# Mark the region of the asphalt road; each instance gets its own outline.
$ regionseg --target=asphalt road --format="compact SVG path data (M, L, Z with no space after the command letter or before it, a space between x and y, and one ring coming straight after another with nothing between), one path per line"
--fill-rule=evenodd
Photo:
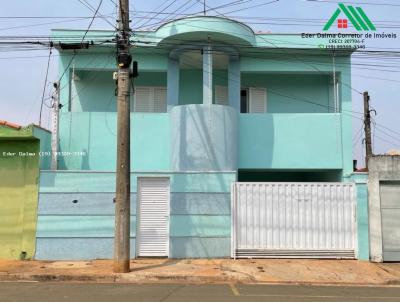
M215 302L237 301L242 302L258 301L277 302L314 302L318 301L341 302L361 301L366 302L389 301L400 301L400 287L343 287L279 285L192 285L152 284L141 285L135 284L94 284L72 283L10 283L0 283L0 302L45 302L49 301L99 302L105 301L118 302L173 302Z

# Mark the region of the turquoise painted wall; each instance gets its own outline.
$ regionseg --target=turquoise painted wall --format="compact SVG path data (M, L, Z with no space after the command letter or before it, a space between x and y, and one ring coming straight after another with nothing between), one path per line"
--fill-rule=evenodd
M71 112L116 112L116 101L115 92L116 84L112 77L113 75L113 71L77 71L71 86ZM167 76L166 72L142 72L139 77L135 80L135 86L156 86L167 87ZM134 101L134 97L131 98L131 111L134 111L133 103Z
M341 114L315 113L313 114L239 114L239 169L342 169L342 149L341 134L340 130L341 126Z
M40 140L40 155L39 159L40 165L40 169L50 169L51 163L51 133L47 130L37 127L33 127L33 135Z
M345 113L351 109L350 72L350 57L336 57L336 69L340 84L340 100L343 114L325 114L330 111L325 106L332 106L332 94L330 82L332 75L332 58L328 51L317 49L324 39L309 39L307 45L296 35L255 35L250 28L233 21L211 18L214 26L209 26L208 17L197 17L189 21L181 20L162 26L157 32L139 33L140 39L152 42L171 42L178 33L197 41L206 40L211 36L213 41L264 47L258 54L251 48L240 50L240 67L242 74L242 86L265 86L268 90L268 114L250 115L240 115L239 128L239 169L326 169L340 171L343 177L350 177L352 170L352 159L351 116ZM169 136L171 125L167 114L133 114L132 147L133 169L152 171L140 175L149 176L170 175L172 188L171 221L171 255L177 257L215 257L229 255L229 230L228 221L229 209L226 204L230 184L236 177L236 173L169 173ZM63 169L115 171L115 109L114 84L110 74L116 69L113 51L105 48L97 49L91 48L92 54L82 51L75 58L72 65L81 80L75 81L70 91L69 82L72 77L72 70L62 79L61 103L67 105L69 97L73 98L72 109L78 113L61 115L61 150L66 151L83 151L89 154L85 156L64 155L59 164ZM90 194L83 198L88 204L103 201L96 211L87 213L91 218L90 228L100 226L101 235L110 236L113 213L109 205L111 195L115 190L115 173L43 172L41 176L41 200L50 194L64 196L69 205L71 194ZM41 255L56 253L61 258L71 254L64 251L78 250L83 258L100 257L109 257L112 253L112 238L60 238L56 236L38 238ZM166 74L168 63L168 51L158 50L144 44L132 50L139 65L141 76L136 80L137 84L150 85L166 84ZM181 69L180 78L179 104L202 104L202 70ZM227 71L214 71L213 84L226 85ZM69 213L55 213L57 201L48 204L44 208L48 210L43 216L64 215ZM70 61L72 53L61 54L60 67L61 73ZM366 220L364 210L358 212L359 226L363 229ZM365 231L358 232L361 250L365 252ZM364 209L365 192L360 188L358 206ZM42 231L45 235L50 227L45 218ZM136 174L132 176L132 192L136 191ZM88 227L79 217L77 228ZM72 31L60 31L61 35L78 34ZM311 48L313 52L302 50L288 48ZM103 221L97 218L103 214L108 217ZM289 49L274 50L277 45ZM82 98L74 97L78 90ZM71 221L66 221L66 225L74 226ZM54 229L63 230L63 226L58 226ZM69 207L60 207L68 212ZM68 111L68 105L61 110ZM322 105L312 105L309 101ZM155 171L165 171L161 175ZM96 113L81 112L88 110Z
M214 105L210 106L204 105L193 105L177 106L170 110L171 130L171 171L233 171L237 169L237 149L238 115L235 109L229 106Z
M77 172L41 172L40 187L36 259L85 259L112 258L112 252L114 225L114 219L115 173ZM131 258L135 257L136 221L136 208L137 204L136 189L137 176L166 176L171 178L170 225L170 258L229 257L230 253L230 184L236 180L236 172L231 173L216 173L132 174L131 215Z
M293 74L277 74L241 73L241 87L267 87L268 113L316 113L333 112L333 98L331 88L331 75ZM71 112L116 112L115 82L112 78L113 71L99 71L77 70L71 85ZM190 104L202 104L202 89L203 77L202 70L190 69L180 69L180 78L179 104L183 105ZM139 77L135 81L135 86L167 86L167 72L141 72ZM228 86L228 72L224 70L213 70L213 92L216 85ZM130 110L133 111L133 97ZM215 103L215 93L212 99Z
M239 114L239 146L238 165L239 169L343 169L343 163L342 136L340 132L342 120L341 114L325 113L314 113L310 114ZM59 159L59 167L63 170L88 170L115 171L116 137L116 113L84 112L77 113L62 113L60 127L60 151L66 151ZM135 171L170 171L170 118L168 114L133 113L131 118L132 126L131 138L132 166Z
M87 172L59 171L55 172L51 171L41 171L40 178L40 193L76 193L80 192L93 193L111 193L115 192L115 172L95 172L85 171ZM171 177L171 190L174 192L204 192L225 193L230 192L230 183L236 180L236 172L215 173L209 172L189 173L176 173L162 172L158 173L154 172L131 173L131 191L136 193L137 185L137 177Z
M367 186L368 174L366 173L354 173L348 178L344 181L351 181L355 182L357 191L357 232L358 254L358 259L367 261L370 259L369 246L369 222L368 199L368 190Z
M193 104L202 104L203 102L202 98L203 90L203 73L202 69L181 69L180 72L179 102L180 105ZM227 70L213 70L213 101L215 104L215 86L219 85L228 87L228 74Z
M202 98L203 88L203 75L202 70L182 70L181 68L179 78L179 104L183 105L190 104L202 104L203 102Z
M60 97L60 102L64 105L61 111L65 112L70 110L69 99L72 98L72 111L81 111L82 107L87 110L94 107L94 111L115 111L115 100L110 101L115 92L115 83L112 78L112 73L117 70L114 51L105 49L101 52L93 52L92 54L82 53L75 56L69 70L62 79L60 84L61 88ZM153 53L150 51L143 53L139 51L135 51L135 60L139 62L141 79L137 78L137 84L144 85L155 83L166 83L166 74L168 62L168 55L161 53ZM66 52L62 52L59 61L59 70L62 73L71 61L73 54ZM80 100L77 91L82 95L82 105L80 104ZM73 76L74 74L82 80L75 81ZM84 94L87 98L83 99ZM97 108L97 102L99 107Z
M347 112L351 110L351 92L348 86L350 82L350 59L346 56L335 57L337 75L340 81L340 99L343 112L340 116L340 123L332 122L332 117L322 118L312 115L299 119L294 123L293 117L274 117L274 122L270 124L269 119L254 116L240 119L240 137L245 138L244 145L240 142L239 168L246 169L260 168L277 169L295 168L318 169L342 169L343 177L352 173L351 117ZM268 91L268 113L321 113L332 112L333 103L331 82L332 74L332 57L319 54L311 57L309 53L266 52L256 57L244 51L240 58L240 67L242 74L241 87L264 86ZM114 82L110 76L115 69L112 53L93 53L93 55L78 55L74 62L75 74L82 79L75 81L71 91L73 111L85 110L107 112L115 112ZM90 163L84 162L89 159L62 158L60 168L65 169L85 169L113 171L115 159L109 156L116 147L111 143L109 150L104 150L106 137L110 142L114 142L115 116L104 114L101 122L98 118L89 123L85 117L61 117L61 124L64 129L61 138L61 149L68 151L72 146L79 150L88 150L85 142L79 142L80 139L87 140L87 130L78 127L80 123L103 129L101 137L97 135L90 144ZM150 51L146 54L139 47L135 57L139 62L141 76L136 79L136 85L166 85L167 55ZM164 127L161 118L158 122L146 124L160 140L154 140L157 146L151 146L151 141L147 140L149 148L154 151L151 159L141 156L144 152L136 149L138 161L133 163L139 169L163 170L168 169L169 163L160 151L165 150L167 136L160 137L168 132L155 128ZM202 103L202 70L180 68L180 104ZM298 156L294 166L291 155L286 163L280 162L285 157L278 154L288 154L288 150L299 145L291 142L301 142L303 146L298 154L306 155L306 159ZM214 70L213 85L227 85L228 73L224 70ZM266 127L264 132L272 134L273 138L259 137L253 133L260 133L260 127ZM70 60L70 55L62 55L61 60L61 69ZM62 89L62 101L64 105L68 98L67 89ZM147 133L139 130L133 137L147 139L140 133ZM312 57L317 67L310 66L308 62ZM76 88L82 96L81 100L76 96ZM93 69L102 70L93 76ZM64 84L68 87L68 80L64 77ZM96 145L100 146L103 150L95 150ZM105 156L105 160L99 160L100 156ZM68 127L73 127L69 135ZM247 151L257 150L257 154ZM315 122L318 127L311 127ZM66 105L63 110L68 110Z
M289 74L272 74L250 73L243 73L241 77L241 87L265 87L267 90L267 113L322 113L333 112L333 105L330 87L331 77L326 75L305 74L301 75Z
M84 112L77 112L73 113L60 113L60 152L66 152L59 157L59 169L64 170L89 170L114 171L116 163L116 113ZM131 139L132 169L144 171L160 171L169 170L170 164L169 153L170 144L169 123L169 119L168 114L136 113L132 113L131 118Z
M285 49L281 51L268 51L257 54L249 54L243 53L240 58L241 73L263 73L268 72L276 75L284 73L299 75L299 79L304 75L311 75L325 77L332 76L333 70L333 55L328 53L316 52L312 55L306 51ZM348 113L352 111L351 70L350 55L335 56L335 68L339 82L339 94L340 110L342 113L340 117L341 124L334 128L329 128L329 133L336 132L341 136L341 166L343 178L351 176L353 171L352 162L353 157L352 146L352 116ZM285 41L292 41L295 43L283 43L285 47L293 47L296 43L293 35L285 37L280 37L281 42L274 40L278 44ZM318 100L308 97L306 99L315 102ZM316 156L322 160L321 154L325 153L321 153ZM261 37L258 37L257 41L261 41ZM301 103L293 100L292 102ZM332 104L331 98L329 103ZM290 147L294 146L291 143ZM288 95L288 93L283 94Z

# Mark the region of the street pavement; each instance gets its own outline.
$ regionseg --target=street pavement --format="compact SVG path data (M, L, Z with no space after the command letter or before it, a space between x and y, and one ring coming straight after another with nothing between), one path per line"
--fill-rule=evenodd
M315 302L319 301L336 302L344 302L361 301L366 302L389 301L400 301L400 287L359 287L327 286L271 285L219 284L198 285L182 284L112 284L86 283L12 282L2 282L0 286L0 302L58 302L62 301L87 302L101 302L105 301L118 302L195 302L226 302L230 301L247 302L265 301L270 302Z

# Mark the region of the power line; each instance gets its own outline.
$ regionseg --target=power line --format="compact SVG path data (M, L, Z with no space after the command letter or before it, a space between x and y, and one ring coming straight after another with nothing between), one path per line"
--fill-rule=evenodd
M167 9L175 3L178 1L176 0L171 0L173 1L161 10L163 11ZM140 25L142 27L149 23L149 21L150 19L144 22L144 23ZM161 12L157 12L157 13L154 14L156 15L153 15L153 18L158 16ZM163 4L167 3L167 1L164 1ZM162 6L161 4L160 8Z
M172 16L168 19L168 17L164 18L161 18L159 22L155 23L156 24L160 24L164 22L168 22L172 20L177 16L176 13L192 1L193 0L187 0L184 4L180 6L172 12L171 13ZM152 19L148 19L141 27L142 28L150 21L148 20L152 20L155 18L150 18ZM188 10L189 9L194 6L198 2L193 2L192 5L185 10L184 11ZM155 24L151 24L147 26L152 26Z
M250 9L259 7L264 6L277 2L281 1L279 0L275 0L265 3L263 3L247 7L231 11L227 12L224 12L225 15L236 12Z
M377 125L377 126L387 130L397 135L400 135L400 132L395 131L392 129L388 127L378 124Z
M93 17L81 41L81 45L83 43L85 38L93 23L93 21L98 13L103 1L104 0L101 0L99 3L98 7L95 10ZM70 60L63 72L58 81L60 83L64 76L67 71L71 65L75 57L76 57L77 51L75 50L73 55ZM78 0L78 1L82 3L82 0Z
M362 3L350 1L338 1L340 2L329 0L306 0L304 1L313 2L321 2L330 3L334 3L339 4L337 3L355 4L369 5L380 6L385 6L396 7L400 7L400 4L388 3L367 2L362 2Z
M45 95L46 88L48 76L50 63L51 59L52 51L52 46L50 46L47 65L46 71L44 84L42 96L41 103L39 118L39 126L41 126L42 116L43 106Z
M90 22L88 27L83 36L81 43L83 43L87 34L91 27L96 17L103 2L103 0L100 0L99 4L97 8L94 13L93 17Z
M375 137L393 146L399 147L400 145L400 144L396 143L398 144L396 144L388 140L385 140L387 139L380 137L382 136L375 135Z
M79 96L79 92L80 93L85 90L97 79L101 72L106 71L104 70L108 69L108 64L110 63L111 57L115 54L111 53L107 56L105 63L97 70L96 69L96 74L83 85L75 94L76 95L71 96L69 101L72 102L75 98ZM65 86L61 88L60 91L64 89L67 86Z
M291 95L284 94L275 90L273 90L269 88L268 90L273 92L274 94L279 95L286 98L293 100L300 101L306 103L312 104L320 107L324 107L328 109L338 109L333 106L316 103L313 101L305 99L301 99L297 97L289 96ZM343 110L342 108L342 111L364 115L364 113L350 110ZM228 78L223 76L218 76L214 74L212 75L215 77L220 78L226 80L228 80ZM196 67L195 65L186 63L187 64L181 63L190 67ZM241 82L236 80L235 82L239 83Z
M200 0L194 0L198 3L203 5L204 3L204 15L206 15L207 11L207 9L214 11L217 15L224 16L224 15L219 12L218 11L218 10L214 8L209 6L206 2L206 0L203 0L203 2Z
M359 130L355 136L354 135L353 142L353 149L357 144L358 141L360 141L358 140L362 138L362 132L364 125L362 124Z
M392 139L396 142L400 144L400 138L394 136L388 133L387 132L380 129L377 129L375 126L374 130L379 131ZM376 127L377 125L375 121L373 122Z
M0 16L0 19L74 19L79 18L86 19L90 19L93 17L91 16ZM112 17L108 17L106 18L110 18ZM107 16L105 15L104 15L105 17Z
M322 71L318 68L312 64L302 59L297 57L295 54L291 53L286 49L279 47L274 43L265 39L264 37L260 36L260 37L269 44L273 45L275 49L281 50L280 55L283 52L287 54L289 58L294 58L302 63L311 67L315 70L322 74L326 74L326 71ZM400 82L400 81L390 79L373 77L368 77L363 75L353 74L354 76L372 78L387 81L396 82ZM245 54L243 55L264 60L277 60L272 58L259 57ZM361 95L361 91L360 91L352 87L346 83L342 84ZM366 53L386 53L388 52L382 51L360 51ZM248 47L250 46L241 47L244 45L235 45L236 47L245 49L247 48L254 49L254 47ZM141 41L136 42L142 42L146 44L153 44L157 45L157 42ZM170 40L178 40L182 43L188 43L185 40L179 39L170 38ZM391 51L390 53L398 53L400 52L395 52ZM257 54L261 54L258 50ZM296 48L297 51L301 48ZM338 50L339 55L341 50ZM277 40L281 42L284 40ZM136 34L139 36L142 34ZM274 40L273 38L268 40ZM158 48L157 46L152 48ZM167 43L163 43L166 45ZM265 48L261 50L265 50ZM338 82L343 83L341 81ZM201 26L194 26L197 27Z
M299 99L301 98L291 96L280 92L278 92L269 88L268 90L273 92L274 94L279 95L286 98L291 100L303 102L311 104L329 109L334 108L333 106L316 103L312 101L304 99ZM364 113L354 111L350 110L343 110L342 108L342 114L344 114L360 120L363 121L363 118L358 117L351 114L346 113L346 112L355 113L357 114L364 115ZM217 76L214 74L213 76L223 78L224 80L228 80L227 79L226 77ZM190 64L186 64L189 65L190 67ZM390 128L385 127L388 129ZM399 134L400 136L400 133L398 133Z
M97 14L95 7L94 7L89 3L85 0L78 0L79 2L93 12L95 12L95 16L96 14L97 16L98 11L97 9ZM106 18L101 14L98 14L99 17L101 18L113 28L115 29L116 28L114 24L112 23Z
M0 28L0 31L2 31L14 29L28 28L40 26L56 24L64 23L68 23L88 19L85 17L81 17L83 18L78 18L70 20L64 20L60 21L48 22L36 24L23 25L8 27Z

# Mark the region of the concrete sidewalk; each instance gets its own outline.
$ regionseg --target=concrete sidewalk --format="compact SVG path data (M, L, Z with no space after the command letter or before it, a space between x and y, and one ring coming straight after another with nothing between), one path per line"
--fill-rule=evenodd
M82 261L14 261L0 260L0 281L47 281L96 282L145 283L158 282L177 283L265 283L298 284L366 285L400 285L400 264L376 264L367 262L344 260L286 260L282 259L260 260L242 260L220 259L207 260L141 259L131 261L131 272L127 274L113 274L112 269L112 261L108 260Z

